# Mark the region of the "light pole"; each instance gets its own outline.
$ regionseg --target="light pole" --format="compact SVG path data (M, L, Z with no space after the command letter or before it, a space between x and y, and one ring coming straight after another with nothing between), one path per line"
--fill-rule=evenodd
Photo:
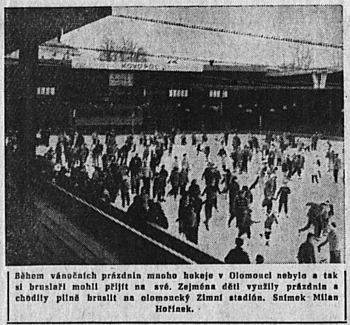
M262 129L262 115L260 115L259 118L259 133L261 137Z
M134 123L135 113L133 109L132 116L132 135L134 135Z

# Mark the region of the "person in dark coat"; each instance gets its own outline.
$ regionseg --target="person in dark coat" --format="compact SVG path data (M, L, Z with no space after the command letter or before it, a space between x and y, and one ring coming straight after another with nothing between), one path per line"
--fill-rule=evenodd
M93 163L94 167L99 167L100 165L99 161L103 151L103 146L98 139L97 142L95 146L92 151L93 159Z
M180 183L179 172L177 167L175 167L172 171L168 181L172 186L172 188L168 194L168 196L173 195L175 199L176 199L179 192L179 187Z
M159 203L161 200L161 193L160 195L161 189L161 182L160 178L159 173L156 172L154 175L153 184L153 200L157 199Z
M198 231L200 223L200 215L202 208L203 204L204 204L202 199L200 197L200 192L195 191L194 196L190 197L190 204L193 208L193 210L195 214L195 218L194 220L192 213L190 216L188 226L188 228L189 226L187 239L196 244L198 244Z
M130 185L129 180L127 176L123 177L120 189L121 191L122 206L123 208L125 207L125 203L126 203L128 207L130 204Z
M314 236L314 234L312 233L308 233L307 238L305 242L300 245L298 252L298 256L297 256L299 264L309 264L316 263L314 247L311 241Z
M155 224L167 230L169 226L168 221L161 206L159 202L155 202L151 200L150 199L148 203L149 209L146 215L146 220Z
M312 203L314 202L310 202L305 205L310 207L307 213L308 221L308 223L302 228L298 229L299 234L304 231L308 230L313 224L314 228L314 232L315 230L314 236L318 238L320 237L322 229L322 218L321 220L323 208L320 204Z
M249 205L249 203L246 197L245 196L245 192L242 190L240 190L237 195L234 202L234 207L236 218L236 225L239 229L239 227L243 220L244 216L244 211L248 209Z
M202 175L202 180L205 179L205 184L207 185L211 184L212 180L214 176L213 171L213 165L212 163L208 163L208 165L205 169Z
M230 227L232 221L235 217L236 215L235 204L235 200L240 190L240 185L236 182L237 178L236 176L233 176L231 181L228 187L229 195L229 209L230 217L228 223L228 227Z
M242 248L242 247L244 243L243 239L240 238L236 238L235 242L236 246L235 248L231 250L225 258L224 260L226 264L250 264L250 260L248 255Z
M232 141L232 145L234 150L236 150L240 147L241 143L241 141L239 137L238 138L237 134L234 134Z
M133 176L140 173L142 167L142 163L141 159L138 155L137 152L134 157L131 160L129 164L129 169L131 173L131 176Z
M179 174L180 193L181 196L182 194L182 193L186 191L186 187L188 182L189 182L188 175L188 173L186 169L182 169Z
M252 210L248 209L246 209L243 213L243 218L241 222L239 223L238 228L239 230L238 237L244 236L242 235L247 234L247 238L250 239L251 237L251 225L255 223L259 223L259 221L253 221L251 218L251 214Z
M206 218L204 222L206 229L209 230L209 220L211 219L212 215L212 209L215 208L218 212L217 201L217 193L221 194L220 190L215 182L213 179L211 185L207 185L202 194L202 195L206 194L205 209L205 214Z
M278 210L278 214L280 214L282 210L282 207L284 207L284 211L286 216L288 217L288 195L292 194L290 188L286 185L288 185L288 181L286 179L283 183L283 186L281 186L276 196L276 200L279 196L279 203Z
M181 197L179 201L178 219L176 220L179 224L179 234L185 233L186 221L187 223L188 215L189 211L190 213L189 200L188 193L186 192L184 192Z
M229 133L230 132L226 131L224 133L224 143L227 148L228 143Z
M147 211L143 203L142 197L138 195L136 195L133 202L128 209L127 214L128 219L132 224L136 226L141 227L146 223L146 219Z
M191 204L189 204L186 209L186 216L185 214L186 219L184 222L184 232L186 239L196 244L198 243L198 221L196 212L194 206Z
M161 202L165 202L165 198L166 186L167 179L169 174L167 170L165 169L165 165L163 165L162 164L161 169L159 172L160 188L160 190L159 195L160 199L159 201Z
M196 179L193 179L191 182L190 186L189 187L188 191L190 198L194 198L199 196L198 195L202 192L200 191L200 187L197 183Z

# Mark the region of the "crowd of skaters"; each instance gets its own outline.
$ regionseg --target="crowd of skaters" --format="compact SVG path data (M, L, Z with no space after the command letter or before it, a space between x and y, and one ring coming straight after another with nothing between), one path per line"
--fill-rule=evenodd
M76 179L78 186L83 188L92 196L97 197L107 203L113 204L120 193L123 208L128 207L127 214L136 225L147 221L155 223L164 228L168 228L168 222L161 205L171 196L178 201L178 219L179 233L184 235L191 243L198 244L198 231L204 209L204 227L210 232L210 221L213 215L213 209L219 211L218 202L218 195L228 196L229 210L221 212L228 215L228 228L234 220L238 231L237 249L243 245L243 235L251 239L251 225L260 222L253 220L252 212L253 192L258 185L263 192L263 199L261 205L265 210L266 217L264 223L265 233L259 235L265 238L267 247L270 241L273 225L278 224L282 210L288 218L288 202L291 192L288 183L295 178L300 178L302 173L310 173L311 183L317 182L322 176L320 170L320 160L316 153L311 171L305 170L305 155L311 152L316 152L319 138L317 133L313 135L308 145L297 139L291 134L274 135L268 132L261 144L256 136L250 135L246 144L242 144L240 137L235 133L232 138L232 143L228 144L229 132L215 139L220 143L220 152L211 154L211 147L208 141L208 135L204 132L200 135L193 133L191 137L191 145L195 147L198 155L204 154L207 165L202 175L205 185L202 191L196 179L189 180L191 164L185 152L181 158L174 156L171 170L167 171L162 161L164 153L172 157L172 150L178 136L181 146L187 146L187 135L174 130L168 133L156 132L152 135L141 134L137 137L128 134L123 145L119 148L116 141L116 132L112 129L105 134L105 142L101 142L100 134L96 131L92 134L92 144L89 148L82 134L75 130L60 132L55 149L49 148L45 156L51 163L58 179L68 173L71 179ZM331 202L319 203L309 202L308 221L305 227L299 229L299 233L314 227L313 237L319 240L324 235L333 234L330 241L334 242L334 228L329 225L334 212ZM260 167L253 184L240 186L237 175L247 173L253 157L259 153ZM341 162L339 155L332 150L332 144L328 141L327 157L328 161L328 172L333 172L334 182L338 183L338 178ZM221 160L221 171L209 158L216 154ZM277 169L282 170L282 187L277 188ZM93 167L93 172L90 177L86 166L90 155ZM304 263L307 258L299 258L304 254L299 252L298 261ZM231 251L227 260L234 263ZM293 154L289 153L288 148L296 148ZM278 199L278 208L274 208L274 202ZM141 148L142 156L135 151ZM131 194L135 195L131 204ZM167 191L168 184L172 187Z

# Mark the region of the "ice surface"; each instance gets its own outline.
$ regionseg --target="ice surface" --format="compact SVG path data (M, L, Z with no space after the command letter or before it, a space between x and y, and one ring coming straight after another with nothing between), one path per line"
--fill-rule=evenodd
M319 140L317 150L310 153L305 152L305 166L300 179L295 174L288 185L290 189L288 218L282 212L278 219L279 224L272 227L270 246L265 246L265 238L260 236L264 231L265 214L261 205L263 198L263 190L258 186L252 191L254 198L252 205L252 219L261 222L252 225L252 235L250 240L243 234L244 244L243 248L250 255L251 263L255 263L256 254L264 255L265 263L295 263L299 245L306 239L308 231L298 234L298 229L306 225L307 221L305 204L311 201L319 203L329 200L334 205L335 215L332 219L337 223L337 230L340 241L342 258L344 257L345 217L343 170L340 170L338 184L333 181L333 173L328 171L328 161L325 157L328 147L326 140ZM229 215L228 194L221 194L218 198L218 212L213 209L213 216L209 223L209 232L204 225L204 207L201 213L201 221L199 229L199 239L198 248L222 261L233 246L238 232L234 220L229 229L227 225ZM183 155L186 152L190 163L189 180L197 179L202 191L205 185L201 178L203 172L207 164L204 153L200 153L197 157L196 147L191 145L191 135L187 135L187 146L180 145L180 137L177 136L171 157L165 150L161 163L165 165L170 174L174 156L178 156L180 163ZM161 203L169 223L168 231L171 235L179 238L191 245L184 237L179 235L177 223L179 196L176 201L173 197L166 197L166 202ZM261 153L253 155L252 161L248 164L248 173L236 174L240 186L252 184L256 177L261 164ZM208 140L211 150L209 160L215 163L222 173L221 159L217 154L221 146L220 142L221 134L208 134ZM309 172L317 155L321 161L321 177L318 184L313 184ZM328 262L329 258L328 244L322 248L319 254L315 248L317 262ZM343 141L331 141L333 150L343 159ZM119 149L124 143L127 135L118 135L116 138ZM139 138L136 134L134 141L138 144L136 150L142 158L143 146L139 146ZM87 168L90 176L93 172L92 159L90 155L87 162ZM280 168L277 172L277 190L282 183L282 174ZM231 133L226 150L229 155L232 151L232 135ZM54 148L57 141L57 136L50 136L50 146ZM37 150L37 154L44 154L48 148L40 145ZM116 199L115 206L125 211L121 206L120 194ZM248 135L239 135L243 145L247 143ZM91 136L84 136L89 148L92 144ZM232 170L232 160L228 158L228 166ZM310 139L300 139L306 144L310 144ZM277 212L278 201L274 201L274 208ZM100 139L103 144L106 137L101 135ZM292 153L294 149L288 149L287 153ZM171 187L169 183L166 190L169 191ZM322 238L320 242L315 242L315 246L326 238ZM129 161L134 154L132 152L129 156ZM258 136L260 143L263 138ZM221 190L224 185L220 185Z

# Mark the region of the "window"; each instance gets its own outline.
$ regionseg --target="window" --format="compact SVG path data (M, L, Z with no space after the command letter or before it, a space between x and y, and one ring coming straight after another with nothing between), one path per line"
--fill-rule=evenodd
M183 90L175 89L170 89L169 92L169 97L188 97L188 92L187 88L186 90L181 89Z
M209 97L212 98L228 98L228 91L226 90L210 90L209 93Z
M219 98L220 96L220 90L210 90L209 93L209 97L212 98Z
M37 95L51 96L55 95L55 87L38 87L37 90Z

